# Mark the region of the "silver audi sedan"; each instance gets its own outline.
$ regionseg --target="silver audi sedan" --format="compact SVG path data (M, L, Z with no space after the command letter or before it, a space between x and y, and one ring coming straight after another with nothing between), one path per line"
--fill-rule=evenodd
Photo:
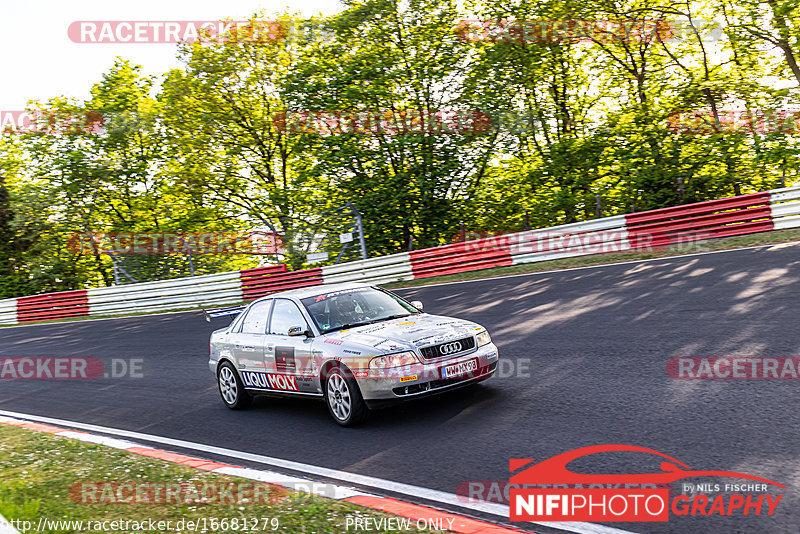
M254 395L307 396L324 400L333 419L342 426L352 426L364 420L370 410L386 404L431 395L487 379L494 374L498 361L498 351L485 328L471 321L423 313L421 302L408 302L383 288L362 284L347 283L311 287L272 294L243 307L224 308L206 311L207 318L236 315L230 326L212 332L210 343L209 368L216 378L223 402L231 409L247 408Z

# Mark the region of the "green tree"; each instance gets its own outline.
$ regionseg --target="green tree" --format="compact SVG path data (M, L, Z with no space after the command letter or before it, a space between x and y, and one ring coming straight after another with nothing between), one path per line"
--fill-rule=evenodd
M469 192L482 179L494 146L494 136L483 131L489 125L481 119L482 97L467 81L472 65L472 45L454 32L461 17L455 1L414 0L406 4L392 0L371 0L363 2L348 2L344 11L326 22L327 36L302 49L299 62L284 86L289 110L316 112L346 112L360 118L361 133L353 131L351 122L321 133L297 134L303 146L302 172L327 185L326 207L352 201L363 215L370 252L379 254L432 246L448 241L462 220ZM409 124L418 117L425 125Z
M278 128L276 118L287 109L279 86L296 61L295 48L303 45L297 39L288 39L282 34L271 37L257 34L258 19L254 18L249 28L233 29L225 36L230 42L213 41L184 45L180 51L187 65L185 70L173 70L168 75L159 99L163 107L162 117L171 157L165 162L164 173L183 187L189 195L213 203L222 217L219 224L242 228L266 227L274 228L287 237L288 257L296 266L300 260L294 255L292 234L310 207L317 203L318 188L294 168L295 141ZM298 22L290 17L282 19L288 28ZM256 31L255 38L247 33Z

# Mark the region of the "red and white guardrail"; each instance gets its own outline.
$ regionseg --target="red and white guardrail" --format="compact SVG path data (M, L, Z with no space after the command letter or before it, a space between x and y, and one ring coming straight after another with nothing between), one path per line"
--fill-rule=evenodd
M0 324L15 324L76 317L112 315L192 307L213 306L249 301L273 292L328 283L358 281L378 284L424 278L488 268L592 254L642 250L705 239L800 227L800 185L782 189L593 220L510 234L311 269L288 271L281 265L171 280L45 294L0 300Z

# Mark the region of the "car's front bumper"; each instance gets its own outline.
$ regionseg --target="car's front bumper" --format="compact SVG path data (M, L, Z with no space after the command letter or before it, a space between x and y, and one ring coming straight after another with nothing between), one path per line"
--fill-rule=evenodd
M494 374L499 358L498 349L492 342L469 353L455 358L442 361L427 362L390 370L373 370L357 373L356 378L364 400L371 406L386 404L434 394L486 379ZM475 370L453 376L445 376L442 368L465 364L469 364L474 359Z

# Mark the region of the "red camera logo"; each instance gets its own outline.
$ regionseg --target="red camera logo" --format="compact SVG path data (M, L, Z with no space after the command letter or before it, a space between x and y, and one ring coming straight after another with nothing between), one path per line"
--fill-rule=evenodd
M693 477L726 477L756 481L764 484L726 485L726 490L744 488L750 491L766 491L768 485L784 488L782 484L760 477L738 472L693 470L687 465L663 453L648 448L626 445L611 444L580 448L537 463L510 477L510 510L510 521L667 522L670 510L677 515L732 515L738 513L745 515L772 515L783 495L733 495L719 494L712 500L706 495L677 495L670 504L670 489L662 487L618 488L596 487L609 484L662 485ZM667 460L660 463L661 472L626 474L580 474L567 469L567 465L580 457L605 452L637 452L655 455ZM513 472L535 461L528 459L511 459L509 470ZM563 487L536 488L523 486L549 484ZM719 484L714 484L715 490L719 492Z

